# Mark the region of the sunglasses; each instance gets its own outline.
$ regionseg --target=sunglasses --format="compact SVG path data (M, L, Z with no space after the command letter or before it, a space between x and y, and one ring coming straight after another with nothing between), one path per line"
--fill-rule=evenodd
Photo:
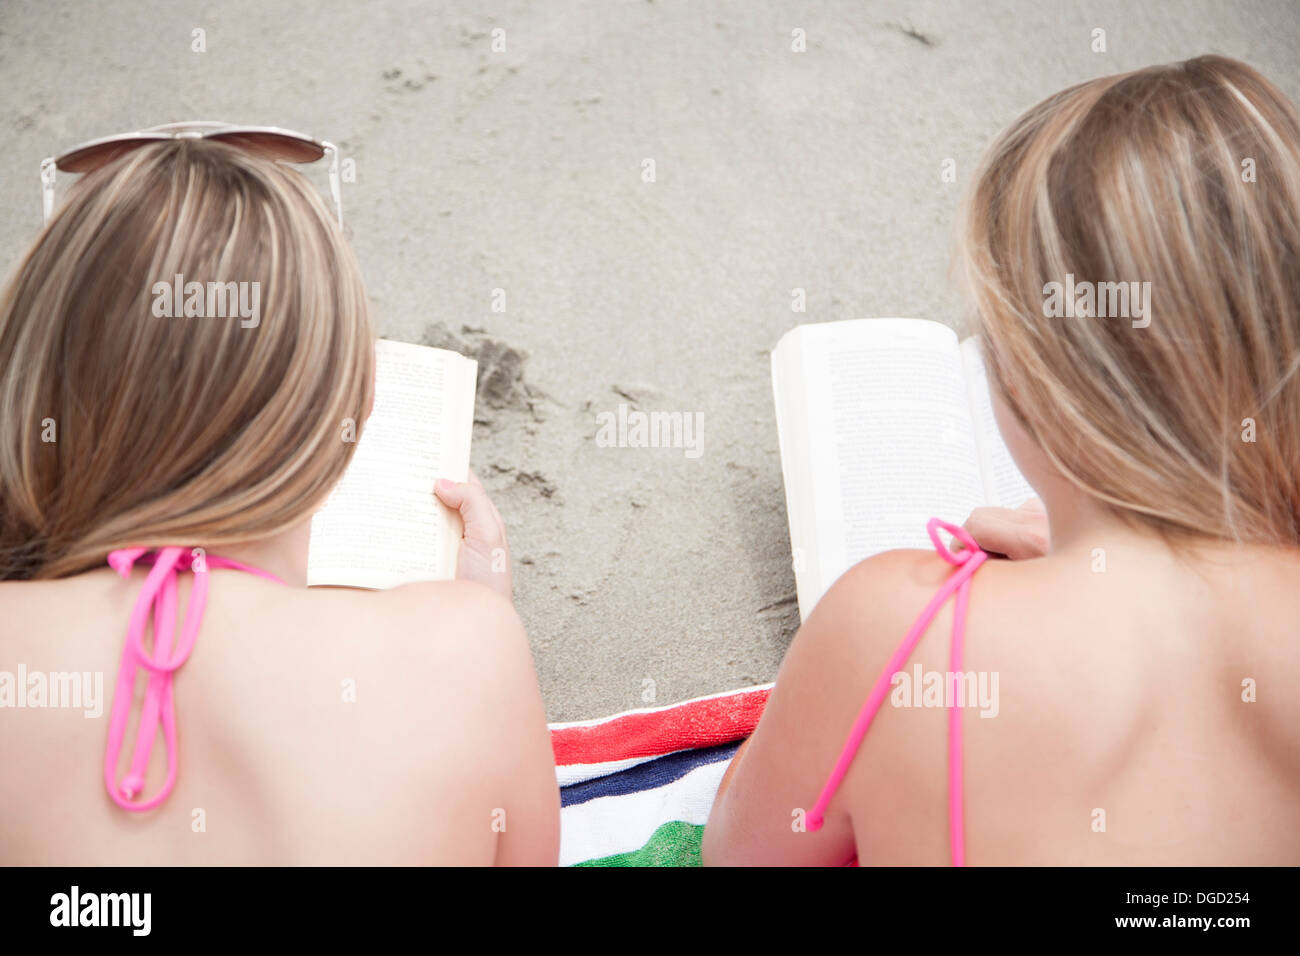
M44 221L48 222L52 215L55 197L54 187L56 171L78 174L91 172L133 150L155 142L185 138L204 138L226 143L261 157L294 164L312 163L330 155L329 186L340 230L343 224L342 215L338 152L335 146L303 134L274 127L238 126L220 122L197 121L162 125L144 130L95 139L40 162Z

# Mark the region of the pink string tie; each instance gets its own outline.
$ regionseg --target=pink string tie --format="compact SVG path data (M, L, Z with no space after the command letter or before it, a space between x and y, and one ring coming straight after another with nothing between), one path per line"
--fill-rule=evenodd
M137 547L115 550L108 555L107 562L123 579L128 577L138 560L152 564L130 617L111 708L104 764L104 781L110 798L124 810L139 812L154 809L166 799L175 785L177 770L173 677L192 652L204 614L208 591L208 571L212 568L234 568L282 583L276 576L230 559L204 555L203 550L172 546L153 550ZM116 777L138 671L142 666L149 674L130 767L120 783ZM143 789L159 724L163 732L167 766L165 782L153 797L136 799ZM193 572L194 584L182 624L179 641L174 645L180 572ZM152 612L153 624L152 654L144 648L144 635Z
M825 813L833 796L848 770L871 723L890 690L893 676L902 670L917 643L949 596L956 592L949 667L951 673L961 674L971 576L989 557L964 528L933 518L927 522L927 532L939 556L956 568L915 621L882 671L857 717L830 777L806 819L808 832L819 830L824 824ZM950 845L953 866L964 866L963 761L961 710L954 698L948 702L948 778ZM964 547L954 550L946 545L940 535L941 528Z

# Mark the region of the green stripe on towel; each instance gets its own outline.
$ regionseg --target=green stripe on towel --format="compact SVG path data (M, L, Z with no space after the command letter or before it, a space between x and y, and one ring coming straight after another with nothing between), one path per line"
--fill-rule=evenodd
M701 867L701 843L704 827L679 821L671 821L660 826L645 845L637 850L582 862L574 865L583 867Z

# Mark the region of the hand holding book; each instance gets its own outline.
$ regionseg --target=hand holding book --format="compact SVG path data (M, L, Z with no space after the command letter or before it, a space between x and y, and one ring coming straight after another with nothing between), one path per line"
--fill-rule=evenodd
M512 576L509 552L504 522L476 475L470 469L467 481L459 483L440 478L435 485L435 494L444 505L460 514L463 528L456 568L456 578L481 583L500 593L508 600L512 600Z

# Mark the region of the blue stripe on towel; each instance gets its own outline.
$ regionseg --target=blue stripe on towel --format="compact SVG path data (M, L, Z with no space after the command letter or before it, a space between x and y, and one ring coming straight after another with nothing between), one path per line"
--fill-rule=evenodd
M566 807L581 804L596 798L629 794L659 787L679 779L695 768L720 761L729 760L740 746L740 741L712 747L679 751L617 772L561 788L561 806Z

